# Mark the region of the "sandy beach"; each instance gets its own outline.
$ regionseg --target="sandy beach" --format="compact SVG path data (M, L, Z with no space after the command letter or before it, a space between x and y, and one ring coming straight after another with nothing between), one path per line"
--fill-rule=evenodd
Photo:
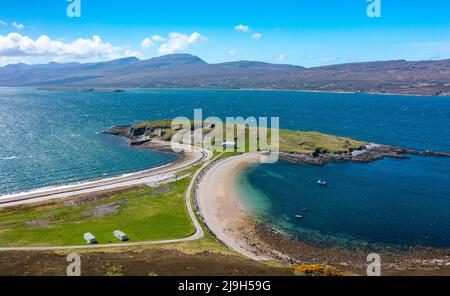
M77 184L46 188L39 189L34 191L26 192L15 194L0 196L0 207L12 206L35 202L39 202L57 198L63 198L78 195L96 192L129 187L146 184L150 185L169 180L175 178L175 173L182 170L189 168L194 165L208 159L212 156L211 152L205 150L195 149L194 151L189 147L178 147L184 150L180 153L181 159L173 163L144 171L112 178L105 179ZM170 143L160 142L152 142L148 144L141 146L142 148L153 149L164 151L171 151Z
M239 200L233 185L238 172L249 165L259 162L261 158L261 154L257 153L249 153L225 159L216 164L205 173L199 183L196 196L198 209L205 224L218 240L230 248L246 256L255 260L266 260L277 259L271 254L260 250L244 239L250 229L252 223Z
M245 256L255 260L276 260L295 265L300 264L320 264L333 266L341 270L364 275L367 267L367 256L374 251L368 246L357 249L346 249L308 244L289 237L285 234L279 233L255 222L245 210L240 201L235 189L235 179L239 171L252 164L259 162L261 155L254 153L230 157L212 165L199 180L195 196L198 209L204 223L212 234L226 246ZM403 251L378 251L383 259L383 275L450 275L450 251L445 249L420 248L418 247Z

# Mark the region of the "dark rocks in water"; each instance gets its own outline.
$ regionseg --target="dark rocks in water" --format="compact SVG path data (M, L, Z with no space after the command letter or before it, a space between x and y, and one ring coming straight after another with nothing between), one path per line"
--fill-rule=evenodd
M324 164L322 159L317 157L312 156L314 155L302 154L296 154L290 153L280 152L280 157L281 159L296 163L306 164L317 165L322 165Z
M170 142L172 138L173 133L170 131L171 127L171 122L167 123L162 121L158 124L149 124L147 125L143 124L131 126L119 126L113 127L101 133L124 137L130 140L131 144L135 146L144 144L153 140L157 140L165 142Z
M102 132L102 134L107 134L117 136L125 137L129 137L130 132L131 128L130 126L116 126Z
M102 132L102 134L105 134L122 137L128 139L131 146L139 146L156 150L169 152L173 152L172 148L170 144L170 135L165 136L166 132L161 131L157 128L153 129L152 128L127 126L116 126ZM158 140L160 141L153 141Z
M106 134L123 137L130 139L133 142L139 140L139 138L145 135L146 131L147 131L145 127L141 127L135 128L131 126L116 126L102 132L102 134Z
M145 144L151 141L152 139L149 137L144 137L140 138L136 140L131 141L130 145L131 144L133 146L137 146Z
M408 159L407 154L422 156L443 157L450 157L450 153L444 152L436 152L428 150L426 151L418 151L387 145L376 144L372 143L367 145L359 150L354 150L350 152L341 154L325 153L321 153L317 151L311 154L299 154L280 152L280 158L289 161L296 163L315 165L323 165L330 162L349 162L368 163L387 158L391 158Z
M438 152L429 150L421 151L403 150L402 154L403 153L422 156L442 157L450 157L450 153L446 152Z

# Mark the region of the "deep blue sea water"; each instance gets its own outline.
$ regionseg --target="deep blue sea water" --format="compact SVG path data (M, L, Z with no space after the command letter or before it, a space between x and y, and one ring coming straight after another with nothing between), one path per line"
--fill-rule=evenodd
M450 99L443 97L426 97L350 94L305 93L274 91L234 91L156 90L136 89L121 93L44 92L29 88L0 88L0 195L39 188L120 175L150 168L173 161L177 157L172 154L129 148L125 140L96 133L115 125L125 125L147 120L168 119L180 116L192 117L194 108L202 108L205 116L279 116L282 129L312 130L415 149L429 149L450 152ZM370 164L330 164L323 168L295 165L283 162L273 165L254 166L242 173L237 183L240 191L245 192L245 203L257 218L304 240L334 244L370 243L450 247L450 159L413 157L409 160L386 160ZM292 217L306 207L310 210L300 222ZM328 180L329 184L325 189L315 184L319 178Z

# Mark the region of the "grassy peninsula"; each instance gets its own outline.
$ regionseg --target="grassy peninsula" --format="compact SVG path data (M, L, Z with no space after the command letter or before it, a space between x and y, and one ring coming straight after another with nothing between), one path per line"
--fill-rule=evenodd
M302 131L296 131L281 129L279 130L280 140L280 152L298 154L327 153L337 153L335 154L347 153L362 148L369 143L345 137L339 137L318 132ZM155 140L170 141L176 132L171 128L172 120L161 120L159 121L152 121L139 123L129 127L128 135L137 138L144 136ZM212 131L215 124L211 123L202 125L191 120L191 130L193 131L199 128L203 128L203 136L207 137ZM225 139L228 132L233 132L236 136L238 133L238 124L229 124L223 126L223 132ZM249 135L254 127L245 126L245 133L246 141L248 141ZM268 136L270 141L271 134L269 129ZM128 134L124 133L125 137ZM222 143L215 143L219 145Z
M139 186L89 193L77 196L11 207L0 208L0 247L61 246L82 246L86 244L83 239L83 232L93 232L101 245L112 245L120 242L112 236L113 231L119 229L128 234L131 243L147 241L170 240L189 237L196 231L189 214L185 198L196 173L204 166L200 162L182 169L174 173L174 180L163 184L143 184ZM246 274L253 272L257 274L283 274L306 273L301 269L294 269L278 263L258 263L244 258L224 246L206 229L205 225L200 225L205 233L204 237L196 240L153 246L135 246L101 249L97 252L88 250L78 251L94 258L107 257L115 257L115 251L129 258L145 255L147 262L161 262L161 266L155 269L146 268L140 271L152 274L183 274L183 270L171 268L172 262L179 260L183 266L194 266L199 274ZM371 161L384 157L398 157L407 150L386 145L373 144L349 138L330 135L317 132L280 130L280 156L286 159L310 164L322 164L322 161ZM131 144L145 148L155 148L152 143L160 141L169 142L179 130L172 130L172 121L163 120L139 123L131 126L114 127L104 133L128 138ZM191 132L201 130L205 138L214 134L214 124L204 125L191 120L190 125ZM59 251L55 253L49 251L45 253L33 253L23 264L28 265L43 256L59 258L68 251ZM238 130L244 133L247 140L253 127L243 127L235 124L224 126L224 136L232 130L234 135ZM115 271L119 270L121 274L128 274L122 269L128 265L129 259L119 259L113 267ZM110 273L111 266L100 265L89 272L96 274ZM214 152L213 162L228 156L242 153L237 151L224 153ZM207 266L201 263L213 259L217 261L215 271L211 272ZM222 142L213 143L209 149L221 146ZM44 269L36 272L51 273L54 271ZM195 199L192 190L190 197L192 205ZM431 151L425 151L423 155L433 155ZM6 266L5 271L10 271Z
M83 233L88 232L94 233L100 244L119 243L112 235L113 231L119 229L128 234L131 242L175 239L189 236L193 234L195 230L189 218L184 200L185 193L193 173L201 167L195 166L176 173L176 177L186 176L186 178L154 188L143 186L123 191L103 192L62 199L58 199L36 204L31 204L0 209L0 246L61 246L84 245ZM309 154L316 152L345 153L364 146L364 142L313 132L307 132L280 130L280 148L282 152L290 153ZM140 123L132 126L113 128L115 134L126 136L139 143L145 142L142 138L155 140L170 141L177 131L171 129L172 121L167 120ZM212 126L200 126L192 121L192 130L202 127L205 138L213 130ZM231 152L222 155L214 154L220 158L235 154ZM224 134L230 131L231 126L225 126ZM244 132L248 134L251 128L247 127Z

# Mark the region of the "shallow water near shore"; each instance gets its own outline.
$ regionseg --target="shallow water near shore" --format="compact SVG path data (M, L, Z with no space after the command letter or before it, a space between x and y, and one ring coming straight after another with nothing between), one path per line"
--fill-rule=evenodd
M130 89L123 93L79 92L49 92L28 88L0 88L0 195L126 174L166 164L177 159L173 154L130 148L125 140L97 133L115 125L127 125L147 120L171 119L180 116L192 117L194 108L202 108L204 117L213 116L224 118L228 116L279 116L281 127L286 129L316 131L420 150L450 151L450 99L446 97L431 97L262 91L164 90ZM265 223L300 238L312 242L343 245L367 244L420 245L450 248L450 159L418 157L412 156L410 160L388 159L370 164L330 164L324 167L301 166L283 162L273 165L252 166L238 177L238 191L248 193L244 201L253 213ZM319 187L316 183L319 178L329 181L328 187ZM301 221L292 217L298 214L306 216Z
M427 246L441 248L450 248L450 200L448 180L450 173L450 167L446 166L436 170L442 159L413 157L409 160L389 159L369 164L345 163L332 163L324 167L306 166L283 162L272 165L254 165L242 171L238 178L239 193L244 205L256 218L258 222L291 235L298 239L315 244L331 246L358 247L369 245L373 248L382 249L386 247L401 249L411 246ZM328 186L323 187L316 184L319 179L328 180ZM282 179L273 179L274 174L283 175ZM297 219L295 215L302 215L304 219Z

